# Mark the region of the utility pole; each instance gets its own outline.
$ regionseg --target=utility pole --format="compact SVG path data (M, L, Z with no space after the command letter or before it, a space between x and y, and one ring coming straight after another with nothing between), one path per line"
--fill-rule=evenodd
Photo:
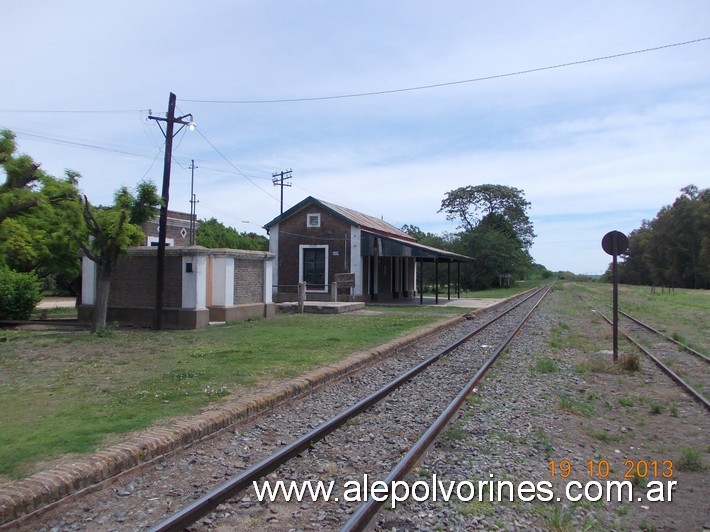
M162 197L159 220L159 236L157 258L156 287L153 328L159 331L162 327L163 293L167 220L172 152L173 137L186 125L190 125L191 130L194 126L191 113L175 118L176 96L172 91L169 96L168 109L166 117L149 116L148 118L156 121L163 132L166 140L162 190ZM183 126L174 132L174 124L179 124ZM164 130L160 122L165 122L166 126ZM189 122L184 120L188 117L190 118Z
M280 213L283 214L283 191L284 187L290 187L293 185L290 183L285 183L285 180L288 180L292 178L291 174L293 170L289 169L288 171L282 171L279 173L272 173L274 187L275 186L281 186L280 205Z
M195 245L196 217L196 205L197 201L194 192L194 171L196 167L193 159L191 162L191 185L190 202L191 206L190 215L190 234L189 245Z

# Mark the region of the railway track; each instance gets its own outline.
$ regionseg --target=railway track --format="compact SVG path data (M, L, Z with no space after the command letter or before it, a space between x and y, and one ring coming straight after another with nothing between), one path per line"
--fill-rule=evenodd
M703 495L707 489L706 475L683 467L686 449L705 453L710 420L705 410L651 364L642 364L640 371L608 371L604 354L609 326L600 319L589 320L588 305L564 285L558 285L481 383L404 481L420 496L383 508L369 525L386 529L551 529L563 523L574 529L641 529L655 524L659 528L700 529L710 509ZM506 306L460 321L351 374L251 420L237 423L215 436L173 452L76 497L9 525L12 530L147 530L269 456L391 381L394 377L450 345ZM439 383L452 379L453 368L437 370L446 359L464 355L456 351L424 372L439 371L435 390L421 391L422 403L414 403L404 387L394 392L387 403L375 405L256 482L261 491L265 482L337 481L332 496L343 496L338 486L367 474L370 482L384 480L460 389L446 389ZM492 494L485 490L469 503L464 489L461 498L424 500L422 488L438 480L458 485L503 481L524 482L555 481L555 495L564 495L563 485L551 477L550 462L569 461L578 480L587 481L589 461L609 462L615 481L621 478L629 462L672 460L677 488L672 503L644 505L635 498L646 490L635 485L634 503L579 505L564 503L488 501ZM278 496L274 502L261 501L252 487L233 495L186 529L193 530L333 530L344 526L360 502L330 501L326 507L306 497L300 502ZM473 350L491 356L496 334L476 337ZM463 383L476 369L472 355Z
M224 505L235 504L229 500L252 487L252 483L271 474L270 479L315 479L326 476L352 480L361 475L392 481L402 478L419 459L514 336L551 288L547 287L530 294L495 317L479 324L480 319L472 320L468 332L442 347L413 368L399 375L384 386L222 484L152 527L154 531L181 530ZM352 518L343 526L348 530L362 529L379 510L378 502L372 499L357 509L342 503L315 501L302 511L310 515L312 520L324 520L329 526L340 525L352 511ZM210 522L229 527L240 527L245 525L234 517L240 512L224 512L226 519L212 518ZM344 501L340 491L332 496Z
M667 375L707 410L710 411L710 359L702 353L666 335L655 328L620 310L619 331ZM577 294L580 298L597 312L603 319L612 325L612 320L594 306L592 302Z

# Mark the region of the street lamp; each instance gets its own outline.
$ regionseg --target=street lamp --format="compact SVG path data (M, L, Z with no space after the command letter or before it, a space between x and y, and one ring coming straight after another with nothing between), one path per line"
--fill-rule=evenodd
M170 176L172 153L172 143L174 136L187 125L189 129L194 130L193 116L188 114L175 118L176 96L172 91L169 96L168 111L165 117L148 116L148 118L157 121L165 137L166 141L162 190L162 197L159 221L159 236L157 258L156 289L153 327L157 330L162 328L163 294L167 219L169 195ZM178 130L174 131L174 124L182 125ZM161 122L166 122L166 129L162 127ZM189 117L189 121L184 120Z

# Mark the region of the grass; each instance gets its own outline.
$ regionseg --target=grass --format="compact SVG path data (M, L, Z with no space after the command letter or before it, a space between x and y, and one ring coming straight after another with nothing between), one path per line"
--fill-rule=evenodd
M529 280L525 281L519 281L509 288L495 288L484 290L462 292L461 297L472 298L507 298L525 291L547 283L540 280Z
M629 313L644 322L657 328L666 335L676 339L708 356L707 327L697 326L707 322L707 316L710 309L710 297L705 290L676 289L672 292L656 290L653 294L650 287L625 285L619 286L619 309ZM570 283L570 288L580 292L586 299L593 299L600 304L611 304L612 284L594 283ZM606 314L611 316L611 311L607 307Z
M548 530L553 531L570 531L574 530L574 515L572 511L559 504L553 504L540 507L538 511L545 521Z
M534 433L544 450L546 460L552 459L554 452L554 448L551 443L549 437L543 428L537 426ZM537 443L533 445L537 448L539 448Z
M619 357L619 364L622 370L629 372L634 372L639 371L641 367L639 354L634 353L626 354Z
M619 398L618 401L622 406L629 407L633 407L634 403L633 399L629 397L627 396L629 395L623 395L625 396Z
M0 358L0 477L20 478L37 470L43 464L67 453L87 453L124 433L141 429L167 418L193 412L225 396L237 396L250 388L278 379L291 378L312 369L341 359L355 351L373 347L445 317L447 313L427 314L404 307L374 315L349 315L277 314L273 319L223 325L197 331L178 331L114 330L103 336L66 332L56 333L2 332L5 339Z
M704 469L702 454L699 450L693 447L686 447L682 449L682 454L678 466L682 471L700 471Z
M660 404L653 402L650 403L651 413L657 415L662 414L663 410L663 406Z
M617 443L623 441L623 436L620 434L613 434L601 429L597 429L593 427L587 427L586 431L589 436L594 439L600 441L604 443Z
M558 369L558 365L556 361L547 356L540 356L536 361L534 368L535 372L541 373L548 374L556 373Z
M566 394L560 394L559 403L560 410L584 417L591 417L594 413L594 408L590 404L573 398Z
M460 421L456 421L455 423L442 432L441 436L443 440L448 441L462 441L466 439L469 435L463 428Z
M497 512L494 503L485 500L481 501L475 498L473 500L459 507L459 513L464 516L493 516Z

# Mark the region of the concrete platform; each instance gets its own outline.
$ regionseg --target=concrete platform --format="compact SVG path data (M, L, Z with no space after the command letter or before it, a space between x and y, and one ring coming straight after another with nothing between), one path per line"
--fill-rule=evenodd
M486 308L494 305L504 300L503 299L485 298L452 298L449 300L440 296L438 302L438 306L458 307L465 308ZM428 305L437 306L437 304L434 297L425 297L423 304ZM420 304L418 298L416 304Z
M490 307L504 300L503 299L487 298L455 298L447 299L446 296L440 296L437 303L435 297L426 296L421 303L419 298L413 298L392 300L388 300L380 302L368 303L372 306L382 305L393 306L400 306L404 305L409 306L441 306L467 308L472 308L477 309Z
M76 297L44 297L37 306L38 309L70 308L76 306Z
M340 314L360 310L365 308L365 302L335 302L313 301L306 301L304 304L304 313L325 314ZM298 303L294 302L277 303L277 312L298 312Z

